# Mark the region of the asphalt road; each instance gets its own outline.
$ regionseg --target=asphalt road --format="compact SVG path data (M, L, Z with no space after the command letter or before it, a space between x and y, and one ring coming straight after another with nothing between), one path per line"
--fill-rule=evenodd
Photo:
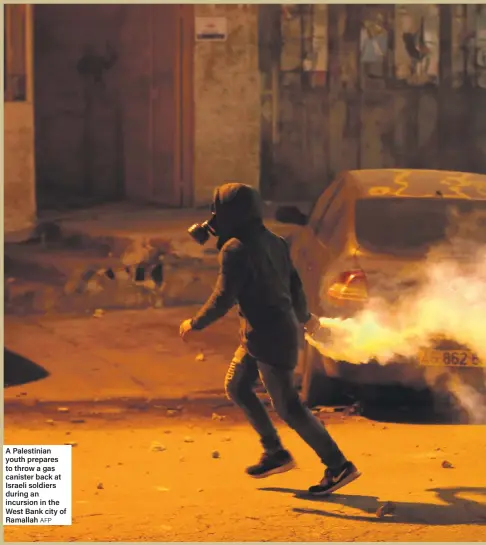
M321 478L323 469L313 452L289 429L282 427L283 438L297 460L298 468L288 473L263 480L252 480L245 475L244 467L258 459L260 452L257 440L238 412L223 403L219 407L190 405L179 407L155 406L133 409L121 406L72 404L65 413L55 407L7 413L5 419L5 444L52 444L73 442L73 526L5 526L5 541L403 541L454 542L483 540L486 533L486 439L485 426L421 422L403 415L399 418L390 413L370 419L327 410L321 414L344 451L361 469L363 476L331 498L314 500L302 496L302 492ZM395 513L377 518L376 510L386 502L394 502Z

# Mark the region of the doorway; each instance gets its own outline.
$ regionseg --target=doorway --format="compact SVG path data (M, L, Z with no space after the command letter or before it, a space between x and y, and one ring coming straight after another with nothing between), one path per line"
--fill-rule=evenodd
M35 110L37 191L39 208L85 208L95 204L109 203L121 200L172 207L190 207L193 197L193 5L150 4L56 5L35 5Z

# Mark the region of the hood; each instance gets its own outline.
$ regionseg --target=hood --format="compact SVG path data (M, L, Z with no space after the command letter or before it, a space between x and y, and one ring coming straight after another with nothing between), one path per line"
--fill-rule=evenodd
M221 246L227 240L233 237L241 239L263 226L262 217L263 216L262 203L259 193L253 187L239 183L228 183L216 188L214 193L213 206L213 210L216 214L218 230L220 234Z

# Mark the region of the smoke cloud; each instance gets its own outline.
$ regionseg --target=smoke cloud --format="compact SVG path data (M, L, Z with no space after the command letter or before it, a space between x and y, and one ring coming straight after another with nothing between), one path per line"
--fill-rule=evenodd
M430 249L423 261L417 267L416 274L417 284L413 289L405 291L397 285L386 283L386 296L370 298L366 305L352 317L347 319L320 318L321 328L313 337L306 336L307 341L324 355L336 360L359 364L373 360L385 365L398 359L419 357L421 350L432 347L437 338L445 338L468 348L482 361L486 363L486 257L485 216L476 214L464 218L455 213L451 218L447 234L447 241ZM456 396L472 400L470 392L456 385Z
M398 357L416 357L422 348L430 347L436 337L443 336L469 348L481 359L486 361L486 345L484 341L486 328L486 251L472 266L464 267L455 262L438 263L427 260L424 283L414 292L398 298L398 302L392 305L389 301L381 298L371 299L365 308L351 318L345 319L319 318L323 329L313 338L308 338L309 342L325 355L356 364L375 359L383 365Z

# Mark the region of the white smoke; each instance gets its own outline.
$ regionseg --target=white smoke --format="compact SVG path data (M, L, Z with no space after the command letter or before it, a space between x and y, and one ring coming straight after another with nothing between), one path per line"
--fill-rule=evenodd
M468 221L451 223L448 242L432 249L422 263L418 276L421 280L416 289L404 293L397 290L393 297L370 299L363 309L349 319L320 318L321 329L312 337L306 336L307 341L324 355L333 359L355 364L365 363L372 360L384 365L402 358L418 358L422 350L431 347L436 338L446 338L468 348L486 364L486 246L483 238L481 245L476 238L478 217L469 217ZM456 381L454 392L465 408L472 410L471 403L478 410L478 401L467 387L458 386ZM483 404L481 410L486 411Z

